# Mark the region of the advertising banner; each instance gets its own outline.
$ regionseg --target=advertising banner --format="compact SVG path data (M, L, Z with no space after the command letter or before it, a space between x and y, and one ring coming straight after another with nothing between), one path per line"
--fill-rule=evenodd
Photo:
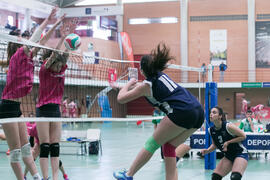
M131 42L129 36L126 32L122 32L120 33L121 35L122 42L123 48L124 48L129 60L131 61L132 67L134 67L134 59L132 47Z
M245 141L243 141L243 145L249 150L265 150L270 151L270 134L258 133L248 133ZM202 133L194 133L191 137L190 145L192 149L204 149L205 147L205 137L204 132Z
M227 58L227 30L210 30L210 63L214 66L219 66L222 62L225 64L226 64Z
M270 21L259 21L255 23L255 36L256 62L256 68L270 68L270 33L269 35L270 27Z

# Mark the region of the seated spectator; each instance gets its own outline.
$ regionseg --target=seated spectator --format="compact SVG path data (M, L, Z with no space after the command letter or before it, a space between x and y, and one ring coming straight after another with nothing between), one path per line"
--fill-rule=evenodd
M239 126L239 128L245 132L254 132L254 124L253 126L254 119L252 117L253 113L249 108L246 113L246 118L242 120Z

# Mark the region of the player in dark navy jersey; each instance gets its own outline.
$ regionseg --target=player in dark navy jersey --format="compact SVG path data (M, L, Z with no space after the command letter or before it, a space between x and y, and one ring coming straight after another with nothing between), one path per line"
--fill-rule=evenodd
M241 142L246 139L246 134L233 124L227 122L224 114L222 108L218 107L213 107L210 114L210 119L214 124L214 126L208 129L211 135L213 144L207 149L201 150L202 156L213 151L217 148L224 153L224 157L220 161L212 175L212 180L220 180L230 172L232 171L231 176L231 180L240 180L247 166L248 162L248 154L246 149Z
M154 132L153 136L149 138L131 166L128 171L113 172L116 179L127 180L133 179L134 174L147 163L157 149L162 146L165 159L166 171L166 180L174 180L178 179L176 167L176 155L175 151L176 147L182 143L203 124L204 118L204 112L202 106L192 94L184 88L180 86L164 73L162 71L166 69L169 61L174 58L170 56L169 49L163 44L159 44L156 49L152 51L150 55L143 56L141 60L141 73L145 76L146 80L139 84L136 79L132 79L124 86L120 89L117 99L121 104L126 103L144 95L149 103L163 111L166 115L163 119L160 124ZM118 84L115 83L110 85L115 89L119 88Z

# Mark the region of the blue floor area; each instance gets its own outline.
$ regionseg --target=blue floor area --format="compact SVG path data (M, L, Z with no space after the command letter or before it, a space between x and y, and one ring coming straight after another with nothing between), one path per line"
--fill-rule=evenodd
M111 180L113 179L112 175L113 171L129 167L136 155L143 146L146 139L153 133L153 125L150 123L144 123L144 125L139 127L134 123L125 123L85 123L68 124L63 126L63 129L74 129L79 130L91 128L100 128L102 137L103 155L68 155L62 155L61 160L63 161L64 167L70 179L71 180ZM211 179L212 170L204 170L204 160L194 155L190 158L184 159L177 164L179 176L179 180L207 180ZM256 179L261 180L270 180L270 160L269 156L265 159L264 155L260 155L259 159L251 160L249 162L248 167L242 179L245 180L252 180ZM165 180L164 162L160 162L160 154L158 150L149 162L146 166L145 166L135 175L134 179L139 180ZM14 180L15 178L9 164L8 158L5 153L0 153L0 180ZM61 173L59 173L59 180L63 179ZM228 175L224 179L230 179ZM29 176L28 174L28 179L33 179ZM39 167L38 162L37 161L38 169Z

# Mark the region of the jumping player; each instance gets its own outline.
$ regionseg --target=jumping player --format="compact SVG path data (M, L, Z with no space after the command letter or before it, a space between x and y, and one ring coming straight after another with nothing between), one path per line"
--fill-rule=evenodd
M115 82L110 85L115 89L120 89L117 99L119 103L123 104L142 96L145 96L148 101L152 106L157 107L165 113L166 115L158 126L151 137L146 141L145 145L135 159L128 171L114 172L113 176L119 180L132 180L137 171L145 165L152 156L156 150L162 146L165 159L166 175L167 180L177 180L176 159L176 155L175 150L178 145L182 143L202 125L204 120L204 112L202 106L192 94L184 88L180 86L172 80L171 80L169 76L162 72L167 68L167 63L172 59L174 59L170 54L168 47L164 44L159 44L156 49L152 51L150 55L142 56L140 65L141 73L145 76L146 80L139 84L136 79L132 78L126 85L121 88Z
M40 153L40 145L37 131L36 124L37 123L29 123L28 121L27 126L27 128L28 134L30 138L30 142L32 149L32 155L35 161L38 156ZM59 160L59 168L62 173L64 180L69 180L67 175L64 169L63 164L61 160ZM29 169L25 168L24 175L25 180L27 179L26 176L27 176L28 170Z
M67 68L66 61L67 63L68 53L60 53L47 50L43 56L44 61L40 69L39 76L40 83L39 86L39 95L36 112L37 117L61 117L60 108L61 103L64 91L65 71ZM40 143L40 164L44 180L46 180L49 178L48 171L48 158L50 153L50 158L52 169L52 180L58 180L59 160L60 148L59 143L61 136L61 122L37 122L37 127ZM69 30L68 23L65 23L61 29L61 38L57 45L56 49L60 49L61 46L66 36L70 33Z

